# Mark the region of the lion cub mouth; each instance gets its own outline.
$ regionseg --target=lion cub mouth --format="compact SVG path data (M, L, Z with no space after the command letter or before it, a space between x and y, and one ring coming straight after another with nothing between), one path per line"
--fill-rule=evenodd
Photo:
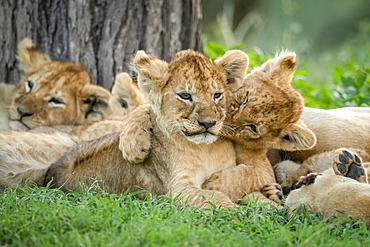
M201 131L190 133L186 131L182 131L183 134L187 137L188 141L192 142L196 144L208 144L212 143L217 140L218 136L214 133L211 132L207 130L203 131Z
M206 130L207 131L200 131L192 133L190 133L186 131L182 131L185 136L194 136L203 134L207 134L214 135L214 134Z

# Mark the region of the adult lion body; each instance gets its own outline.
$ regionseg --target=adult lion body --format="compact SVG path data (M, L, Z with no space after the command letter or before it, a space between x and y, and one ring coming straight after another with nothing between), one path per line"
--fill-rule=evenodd
M331 160L327 160L329 168L322 173L311 173L306 176L301 177L294 187L299 189L296 189L291 192L286 199L286 204L292 212L302 204L308 211L318 212L323 217L328 217L337 216L335 217L348 216L365 221L368 224L370 224L370 186L368 183L368 173L370 170L370 163L362 163L361 159L357 154L350 150L345 148L341 148L331 152Z
M305 108L302 114L301 118L315 134L317 138L317 143L312 149L292 152L282 151L281 157L285 160L275 166L276 175L284 187L289 187L293 184L298 181L301 176L304 176L311 172L322 172L331 167L331 161L336 149L341 148L347 148L359 154L365 162L370 162L370 136L368 132L369 127L370 111L370 107L349 107L326 110L310 108Z

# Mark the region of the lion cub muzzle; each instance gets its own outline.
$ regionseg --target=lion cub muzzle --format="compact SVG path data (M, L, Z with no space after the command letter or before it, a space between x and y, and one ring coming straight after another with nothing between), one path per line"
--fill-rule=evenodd
M186 136L189 141L198 144L209 144L217 140L217 136L218 136L220 129L220 125L221 127L222 123L215 120L201 120L197 119L197 124L191 124L189 123L184 125L185 128L182 129L182 133Z

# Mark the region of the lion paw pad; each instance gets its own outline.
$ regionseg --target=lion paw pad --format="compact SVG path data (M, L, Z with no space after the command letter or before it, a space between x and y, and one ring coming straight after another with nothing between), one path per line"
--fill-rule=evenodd
M333 168L335 172L335 174L351 178L357 180L361 177L365 175L365 171L360 157L355 153L349 150L345 149L338 149L336 152L336 156L335 156L333 164Z

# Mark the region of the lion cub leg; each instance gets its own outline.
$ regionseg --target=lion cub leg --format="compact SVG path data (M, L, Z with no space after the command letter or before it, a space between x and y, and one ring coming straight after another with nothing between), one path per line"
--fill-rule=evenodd
M331 164L333 159L334 156L335 158L335 150L331 151L330 151L311 156L310 158L306 159L296 171L290 176L284 180L281 184L283 191L284 195L289 193L292 188L293 190L296 183L297 183L300 178L301 177L313 172L323 172L331 168ZM276 165L279 166L279 164Z
M203 189L220 191L227 195L234 202L242 198L247 194L254 192L261 192L264 196L279 203L282 198L281 189L279 185L275 183L275 179L272 171L264 171L259 169L255 169L255 167L249 165L241 164L236 166L224 169L218 172L212 174L211 176L202 186Z
M129 115L127 119L126 124L123 129L120 135L119 148L121 151L124 159L132 163L140 163L144 161L148 155L151 148L151 142L152 130L153 126L150 117L150 112L151 108L149 104L145 104L138 107L133 111Z
M335 174L351 178L356 180L360 182L368 183L368 175L366 170L362 163L362 161L360 157L354 152L348 149L342 148L340 149L335 150L335 155L333 159L332 166Z

